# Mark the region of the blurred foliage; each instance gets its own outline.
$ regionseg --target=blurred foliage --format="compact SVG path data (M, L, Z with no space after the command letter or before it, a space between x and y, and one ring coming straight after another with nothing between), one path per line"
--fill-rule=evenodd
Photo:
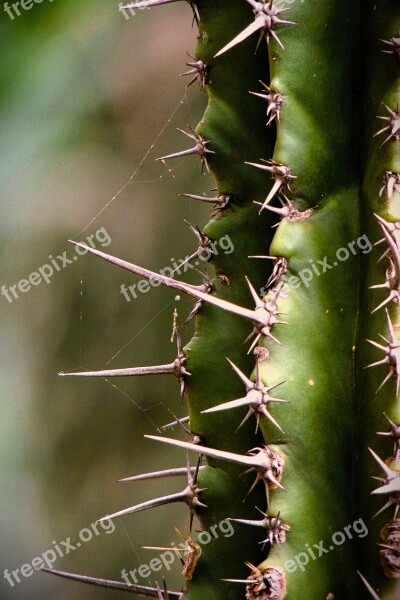
M200 226L207 222L208 210L176 195L183 192L200 193L213 187L212 178L199 176L199 163L193 158L164 165L153 160L158 156L185 147L186 142L175 128L198 124L206 98L194 85L185 93L186 81L178 77L185 69L185 50L192 52L196 41L189 7L184 2L141 12L127 20L118 11L118 3L109 1L45 0L12 20L2 11L0 22L2 49L0 56L1 157L0 284L9 288L64 251L75 254L67 239L82 240L104 227L113 242L103 250L157 270L193 251L196 242L183 224L183 217ZM120 284L132 285L137 279L87 255L53 275L49 284L43 283L9 303L4 295L0 296L2 341L1 349L0 490L0 599L61 600L119 598L124 594L84 586L36 572L13 588L2 578L4 569L15 570L68 537L76 541L79 531L108 513L165 493L183 489L184 480L116 485L117 478L152 469L184 465L185 458L180 451L165 452L142 438L172 418L168 409L184 415L177 381L167 377L111 380L61 379L56 373L79 368L110 368L170 362L175 356L175 345L169 343L174 305L183 321L192 305L187 299L176 300L172 292L156 288L128 303L120 292ZM141 545L168 545L177 538L172 525L183 526L189 520L185 508L162 508L117 520L113 535L102 534L54 564L55 568L120 580L121 569L133 569L154 556ZM180 589L180 568L177 564L168 579L170 586ZM192 327L183 330L184 342L190 338Z

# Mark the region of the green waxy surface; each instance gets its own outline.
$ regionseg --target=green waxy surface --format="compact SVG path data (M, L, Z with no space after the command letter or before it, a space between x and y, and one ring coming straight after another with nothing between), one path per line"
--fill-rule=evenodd
M383 600L396 600L400 595L400 578L386 578L380 563L380 550L377 544L382 542L381 531L385 524L390 523L394 515L394 508L387 509L376 518L372 518L384 505L388 499L387 495L370 495L371 491L379 487L382 483L370 477L384 477L383 471L366 449L371 447L384 462L393 457L393 438L377 435L377 431L388 432L390 427L383 412L395 423L400 424L400 399L396 397L395 377L391 378L380 391L376 391L389 371L387 364L364 370L365 365L384 359L383 352L366 342L366 338L387 346L380 336L389 337L385 309L370 314L388 295L388 290L369 290L369 286L384 283L388 264L386 260L378 260L386 248L386 244L379 244L371 254L365 256L362 265L364 276L361 282L361 304L364 308L360 319L358 372L359 380L359 398L357 427L358 435L359 459L357 473L358 493L358 511L368 523L369 535L361 541L359 550L361 561L360 569ZM362 226L373 243L383 238L382 231L372 213L376 213L389 222L399 221L400 215L400 197L396 193L389 202L384 194L379 198L383 174L387 169L395 173L400 173L400 147L393 139L383 143L389 132L373 136L388 123L376 117L388 115L383 103L397 111L400 99L400 65L394 56L381 52L389 48L380 40L397 36L400 26L399 4L393 0L380 3L378 11L371 1L365 16L370 46L366 45L368 60L368 81L364 114L365 131L371 142L365 147L365 162L362 204ZM400 321L399 307L391 301L387 306L393 325L398 328Z
M286 381L279 389L279 396L290 401L289 405L274 406L271 411L285 432L284 436L271 424L263 420L262 429L266 439L286 454L283 482L287 490L286 494L280 490L271 494L271 514L280 513L282 519L291 526L286 543L279 547L274 547L266 564L282 568L287 560L306 561L307 546L324 542L324 547L335 546L333 550L314 561L310 555L303 571L295 561L293 571L286 574L288 599L304 599L304 589L309 589L311 598L323 598L330 592L341 599L354 597L355 574L353 542L348 539L343 545L336 546L331 542L332 534L353 523L352 488L344 483L351 482L354 456L353 351L356 324L358 257L349 252L349 258L341 263L337 258L336 252L358 238L357 209L357 188L339 192L328 200L322 210L313 214L307 221L291 222L285 219L279 227L271 249L274 254L283 255L289 260L288 281L303 274L304 283L299 279L286 286L287 296L280 301L279 307L289 325L276 326L274 333L282 343L282 347L268 343L271 358L263 364L263 376L265 384ZM318 266L319 274L314 272L311 281L304 269L310 269L311 261ZM332 268L323 273L323 268L317 261L324 258ZM349 575L343 578L344 569Z

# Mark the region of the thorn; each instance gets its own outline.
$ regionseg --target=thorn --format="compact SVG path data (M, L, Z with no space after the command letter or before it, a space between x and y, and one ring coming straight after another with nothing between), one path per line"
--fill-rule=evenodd
M371 448L368 448L368 449L378 464L382 469L385 473L387 477L388 478L392 477L394 472Z
M251 293L253 300L255 304L255 308L256 310L261 308L262 309L264 308L264 304L263 300L259 297L255 289L251 283L247 276L245 276L245 279L247 283Z
M128 4L119 8L120 11L124 9L136 9L140 10L143 9L170 3L178 1L176 0L143 0ZM194 0L186 0L192 8L193 14L193 20L198 24L200 20L200 16L196 5Z
M190 417L188 416L180 419L178 419L172 422L162 426L161 427L160 429L162 430L174 427L176 425L180 424L189 423L190 421Z
M377 393L393 375L396 377L396 396L399 396L400 376L400 340L397 339L393 325L390 318L388 310L386 309L386 313L387 325L390 336L390 340L388 342L388 346L383 346L372 340L366 340L385 353L385 358L369 365L366 368L372 367L385 364L389 364L389 372L377 390Z
M118 483L123 483L128 482L145 480L152 479L158 479L163 478L180 476L187 475L188 472L187 467L183 467L179 468L169 469L147 473L125 478L118 480ZM191 474L197 473L197 467L191 467L190 470ZM200 466L199 470L202 470L206 467Z
M280 199L282 206L279 208L265 203L261 203L257 201L253 203L262 206L260 213L264 208L278 215L282 218L286 218L290 221L297 221L306 219L310 217L313 213L313 209L308 209L303 211L299 211L296 207L294 203L287 198L283 193Z
M149 435L143 437L158 441L189 450L193 450L199 454L229 462L245 465L250 467L250 471L255 470L257 474L256 479L249 492L254 488L258 481L263 481L268 499L269 487L279 487L286 491L280 482L282 477L284 461L283 457L266 446L263 448L256 448L250 451L248 455L241 455L206 447L168 438Z
M229 204L232 199L232 196L227 194L219 194L215 197L207 197L198 195L188 194L179 194L179 196L197 200L202 202L215 204L211 215L214 216L223 210L228 207Z
M225 578L220 580L222 581L234 583L239 583L248 584L249 582L246 578L245 580L237 579L233 579Z
M387 45L391 46L391 50L382 50L383 53L392 54L394 55L398 62L400 62L400 34L398 34L398 37L393 37L388 40L383 40L385 39L379 40L382 42Z
M377 495L382 494L388 494L391 496L396 496L396 501L400 503L400 473L397 472L398 476L396 477L390 482L373 491L372 493Z
M281 278L281 276L287 272L287 261L284 257L270 256L258 256L250 256L247 258L258 258L269 259L274 261L273 269L271 274L268 279L265 285L266 289L270 287Z
M268 127L275 119L278 123L280 120L280 113L282 104L286 104L281 94L274 91L268 86L260 80L261 84L268 93L267 94L263 93L249 92L251 94L257 97L264 99L268 103L268 107L266 113L269 118L266 124Z
M226 357L227 360L233 369L239 377L246 387L251 388L253 385L252 381L228 358Z
M254 325L254 331L252 335L258 332L258 338L262 335L268 336L279 344L279 342L270 332L271 326L278 322L275 317L277 313L272 303L264 302L263 306L252 310L247 309L230 302L209 294L210 290L209 283L198 286L191 285L153 272L117 258L82 244L70 241L74 244L103 259L104 260L147 279L151 281L157 281L168 287L175 289L190 295L200 301L204 301L217 307L247 319L251 321Z
M187 52L187 55L195 61L193 62L187 62L186 65L192 69L181 74L181 76L194 75L194 76L186 87L190 87L197 79L199 81L200 89L205 92L205 87L207 83L209 66L201 60Z
M213 249L212 242L200 229L199 227L193 225L188 221L184 218L184 222L195 236L197 240L199 245L197 250L191 255L186 258L181 262L178 265L172 272L171 275L175 274L176 272L180 272L180 270L184 265L189 263L193 260L197 258L207 262L215 252Z
M379 192L380 198L385 193L388 201L390 201L392 197L395 193L400 195L400 174L392 172L393 171L386 170L383 175L383 184Z
M388 499L386 503L372 518L374 518L388 508L394 505L395 509L395 513L394 518L396 519L398 510L400 506L400 472L392 469L370 448L368 448L374 458L385 474L385 478L380 480L385 484L371 492L372 495L377 494L388 494Z
M59 376L66 377L101 377L105 378L114 377L140 376L166 374L174 374L174 363L169 363L171 364L142 367L135 367L129 368L98 371L68 372L70 373L59 372Z
M214 249L213 251L212 240L206 236L202 230L198 227L193 225L185 219L184 220L185 223L196 238L198 243L198 249L191 256L184 260L180 263L173 273L178 270L179 270L187 263L196 258L200 258L200 259L205 261L209 261L212 255L216 253Z
M393 437L394 439L394 457L395 461L400 460L400 426L395 423L384 413L383 413L389 424L391 428L391 432L377 432L378 435Z
M261 416L265 416L283 433L283 429L269 412L267 407L270 402L276 402L285 403L288 401L277 398L270 397L269 392L284 382L267 387L263 385L260 372L260 361L257 357L256 368L256 382L254 383L246 377L234 363L227 359L246 387L246 397L224 403L203 411L201 413L209 413L222 411L247 405L249 406L249 411L239 426L238 429L245 423L252 413L256 415L257 425L256 431L258 430L259 422Z
M136 265L107 254L81 243L79 243L69 240L69 242L106 261L132 273L149 280L151 282L158 282L168 287L193 296L197 291L202 292L206 291L209 287L204 285L200 286L194 286L154 272Z
M177 336L177 358L171 363L163 365L117 369L95 371L77 372L68 373L60 372L59 375L63 377L98 377L105 378L155 375L171 374L175 376L179 381L181 385L181 397L183 398L185 387L186 377L192 375L186 369L186 357L183 352L181 339L178 327L176 324L176 312L175 315L173 336Z
M173 494L161 497L141 503L135 506L129 507L113 514L99 519L100 522L135 513L152 508L178 502L182 502L187 504L190 510L191 518L191 523L197 507L202 507L207 508L207 506L199 500L199 494L203 491L205 491L204 488L199 488L197 484L197 478L200 467L200 461L194 470L190 467L189 462L187 464L186 472L188 480L188 484L183 491Z
M382 102L382 103L387 110L390 116L380 116L376 117L389 123L386 126L375 133L374 136L375 137L386 131L390 131L388 137L384 140L380 146L381 147L388 141L392 138L397 142L400 140L400 113L393 111L392 109Z
M378 596L374 590L370 585L368 582L358 570L357 572L359 576L363 582L366 588L369 592L373 600L380 600L379 596Z
M207 159L207 154L215 154L215 152L207 148L207 146L210 142L209 140L207 141L189 127L192 133L185 132L184 130L178 128L178 130L191 140L195 142L195 146L193 148L161 157L155 160L162 161L169 160L169 159L187 156L195 154L199 155L201 159L201 174L204 174L204 167L209 175L210 171Z
M246 160L245 164L267 171L271 174L275 182L270 192L265 200L262 204L259 213L265 208L275 195L281 188L290 192L290 184L292 180L296 178L292 173L290 168L273 160L267 160L261 159L267 164L263 164L248 162Z
M64 572L57 570L45 568L42 568L41 571L57 576L83 583L94 585L111 589L116 589L126 591L144 596L149 596L159 598L160 600L164 600L158 593L158 589L134 584L128 584L117 581L102 579ZM181 593L168 591L168 594L171 599L174 598L180 599Z
M287 12L288 8L277 8L270 2L246 0L252 5L255 21L249 25L215 55L214 58L218 57L246 39L256 32L260 30L260 38L257 44L256 51L263 36L266 40L268 45L271 35L283 50L284 48L275 31L275 26L283 24L292 25L296 23L289 21L280 19L279 15L283 13Z
M266 539L259 543L263 545L262 550L268 542L272 548L274 543L280 544L286 542L286 532L289 532L291 528L280 519L280 513L275 517L267 514L256 507L257 510L263 515L263 519L257 520L235 519L231 518L229 520L252 526L261 527L267 530L268 535Z
M268 575L268 567L264 572L250 563L246 562L245 564L250 568L252 572L246 580L234 579L226 579L223 581L229 581L235 583L246 583L246 598L264 598L265 593L271 597L282 598L282 590L276 590L278 594L270 595L271 587L271 581Z

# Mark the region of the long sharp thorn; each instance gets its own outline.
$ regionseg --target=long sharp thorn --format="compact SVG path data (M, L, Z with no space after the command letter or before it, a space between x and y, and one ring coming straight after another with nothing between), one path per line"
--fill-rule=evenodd
M380 304L374 309L371 311L371 315L372 314L376 312L380 309L382 308L392 300L393 296L394 296L392 292L391 292L387 298Z
M140 1L129 3L123 6L121 6L119 10L133 8L142 9L169 3L175 2L178 0L143 0L141 1Z
M41 571L57 576L76 581L87 584L94 585L106 588L130 592L138 595L158 598L158 593L156 588L147 587L134 584L127 584L120 581L115 581L90 577L82 575L70 573L52 569L42 568ZM168 591L170 598L180 598L181 594L177 592Z
M265 259L276 260L274 261L278 260L278 258L277 256L259 255L251 255L247 257L250 258Z
M383 346L372 340L368 339L366 339L366 341L383 351L386 351L386 348Z
M178 419L172 422L162 426L159 428L162 430L166 429L171 428L176 425L188 423L190 422L190 417L188 416L180 419Z
M132 3L126 6L121 6L119 10L128 9L132 9L136 8L140 10L140 9L149 8L153 6L156 6L170 3L178 1L176 0L144 0ZM194 0L186 0L192 8L193 14L193 23L200 23L200 15L196 4Z
M391 481L389 483L382 486L372 491L371 494L388 494L390 495L395 494L399 494L400 492L400 474L399 472L399 477L396 477Z
M371 596L374 600L380 600L379 596L377 595L375 591L368 582L358 570L357 572L358 574Z
M285 49L279 38L276 33L273 29L270 29L268 32L275 40L283 50ZM280 23L290 24L294 24L294 23L287 21L280 21Z
M107 254L81 243L74 242L73 240L68 240L73 244L106 261L132 273L150 280L159 282L166 286L194 296L195 292L200 290L199 286L193 286L162 275L128 262Z
M252 409L249 409L245 416L239 424L235 431L235 435L239 430L244 424L244 423L248 421L252 414ZM259 419L257 418L255 433L258 431Z
M179 194L179 196L197 200L208 203L217 204L221 204L226 203L224 202L226 201L221 198L217 197L213 198L197 195L192 194L188 194L184 193L186 194Z
M392 506L392 502L389 500L383 507L372 516L371 520L375 519L378 516L386 510L386 509L391 507Z
M226 579L221 579L221 581L236 583L249 584L249 580L248 579L244 580L236 579L228 579L224 578Z
M267 411L264 414L282 433L286 433L285 432L283 429L272 415ZM285 402L287 401L282 401Z
M226 357L227 360L235 372L239 377L244 384L245 384L246 388L254 386L252 382L230 359Z
M246 500L249 495L250 495L257 485L259 481L259 477L257 476L247 492L243 500L243 502ZM265 485L266 499L267 507L269 504L269 492L268 485Z
M155 366L141 367L96 371L73 372L69 373L60 372L59 375L63 377L100 377L104 378L113 377L120 377L139 376L165 374L173 374L175 371L175 366L173 362L171 364Z
M99 522L110 520L123 516L143 511L144 510L177 502L186 502L187 495L186 490L178 493L158 498L135 505L99 519Z
M378 284L370 286L369 285L369 289L386 289L388 288L388 284L386 283L382 284ZM381 258L383 258L382 256Z
M264 527L264 521L262 520L250 520L233 518L229 518L230 521L232 521L248 525L253 526Z
M275 485L281 489L286 492L287 491L285 487L271 474L269 472L268 477L268 479Z
M272 206L267 204L266 202L262 203L257 201L254 201L254 203L261 206L260 213L262 209L266 209L278 215L283 218L287 217L290 213L290 209L287 207L280 207L282 208Z
M224 460L230 462L237 463L252 467L260 465L257 456L248 456L236 454L202 446L179 440L150 435L145 435L146 438L165 443L185 449L194 451L209 457Z
M245 276L246 281L250 290L252 296L255 303L257 309L258 308L265 306L264 305L263 301L261 300L253 286L247 276Z
M192 149L188 149L178 152L163 156L156 159L158 161L163 161L171 159L183 157L195 154L199 154L196 148L190 148Z
M377 387L376 393L378 393L392 376L393 374L394 373L390 370L388 374L384 379L378 388Z
M247 354L250 354L253 350L257 344L261 336L261 333L260 333L258 334L257 334L248 351ZM244 343L247 343L248 339L250 339L253 334L252 332L252 334L246 338L246 339ZM276 339L275 341L277 341ZM278 343L279 345L279 342Z
M183 467L179 468L169 469L159 471L141 474L134 476L125 478L118 480L118 483L122 483L135 481L139 481L153 479L158 479L170 477L182 476L186 476L188 472L187 467ZM197 471L197 467L191 467L190 472L194 475ZM202 469L203 467L199 467Z
M381 360L370 364L364 367L365 369L381 365L383 365L388 363L388 359L386 358Z
M274 336L269 332L266 336L271 338L276 343L281 346L283 346L283 344ZM283 322L281 323L286 324L288 324L289 323Z
M393 472L387 464L370 448L368 448L368 449L376 461L388 477L392 477Z
M396 336L395 332L389 313L387 309L385 309L387 321L387 324L392 342L395 341L396 341Z
M265 23L263 17L257 17L253 23L248 26L232 40L225 46L219 51L215 54L214 58L216 58L229 50L246 39L250 36L255 32L263 28Z
M203 292L204 286L196 286L179 281L172 278L161 275L135 265L126 261L121 260L90 247L69 240L74 244L103 259L104 260L147 279L154 281L158 281L166 286L183 292L190 295L199 300L202 300L229 312L258 323L264 326L264 322L260 319L254 310L247 309L230 302Z
M247 396L242 398L224 403L221 404L211 408L202 411L201 410L202 414L217 412L227 410L234 408L241 407L249 404L249 400Z
M396 278L395 285L396 288L399 284L399 273L398 273L400 266L400 252L398 247L390 232L385 226L383 226L381 222L379 222L392 255L394 262L396 266L395 271Z
M282 180L278 179L277 178L270 192L267 197L263 203L259 212L260 215L262 211L262 210L267 207L268 204L279 190L282 186L283 184Z
M265 164L265 165L259 163L255 163L247 161L245 161L245 164L267 171L267 172L272 173L273 171L273 167L270 165Z

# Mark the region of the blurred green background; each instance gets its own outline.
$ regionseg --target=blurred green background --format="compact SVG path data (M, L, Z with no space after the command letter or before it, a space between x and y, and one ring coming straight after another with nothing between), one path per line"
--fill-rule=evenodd
M187 80L178 76L187 69L185 50L193 53L197 39L190 8L184 1L140 12L127 19L119 12L117 1L44 0L12 19L1 9L0 99L1 105L0 167L1 171L1 286L11 287L63 252L75 256L69 238L81 241L103 228L111 238L109 246L97 248L157 270L184 256L197 247L182 218L201 226L208 220L208 208L178 197L179 192L202 193L215 185L209 176L200 177L199 162L195 157L168 162L168 168L154 158L189 146L175 127L197 126L207 100L196 84L186 91ZM156 288L128 303L120 291L120 285L136 283L137 278L87 255L53 275L49 284L44 282L10 302L1 294L0 515L0 599L55 599L60 600L122 598L127 594L85 586L36 572L12 588L3 577L4 569L15 570L70 537L76 543L80 531L108 513L184 487L184 480L116 485L116 479L153 469L185 465L183 452L161 449L143 438L144 433L157 434L157 427L172 420L168 408L183 416L178 383L172 376L105 381L57 377L60 370L113 368L170 362L175 358L175 345L170 343L173 307L177 306L182 322L193 304L187 299L176 300L172 291ZM54 563L54 568L121 580L121 569L131 570L155 556L141 545L168 545L177 538L172 525L184 526L188 521L187 509L176 505L115 520L116 531L109 535L105 532ZM179 590L181 566L177 562L167 579L170 588ZM190 339L193 325L183 330L184 343Z

